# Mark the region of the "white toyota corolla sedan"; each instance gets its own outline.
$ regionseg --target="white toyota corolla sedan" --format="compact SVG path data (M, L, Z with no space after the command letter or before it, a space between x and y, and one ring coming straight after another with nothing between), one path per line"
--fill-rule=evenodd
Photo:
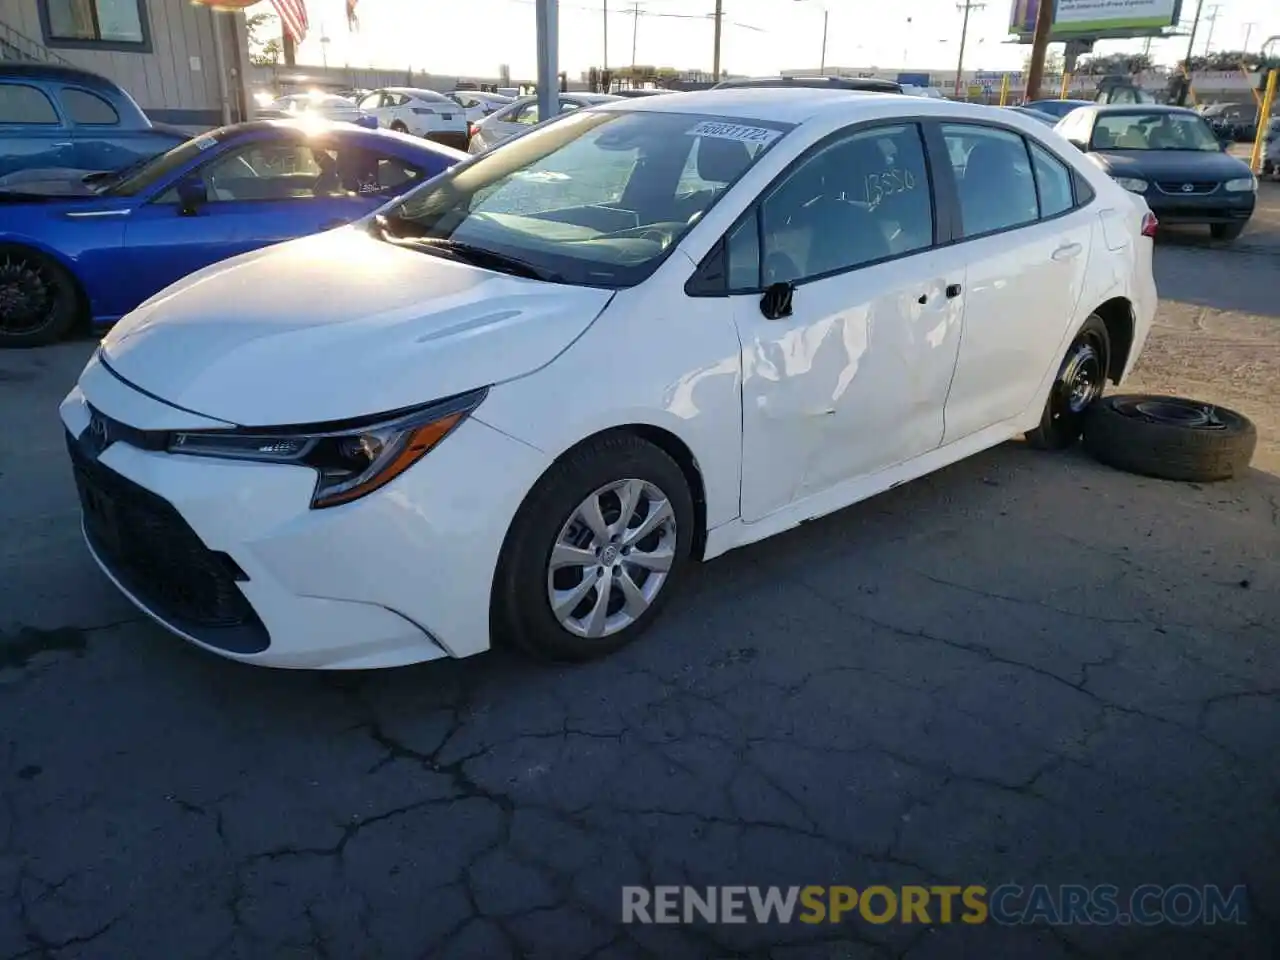
M716 91L620 101L583 110L455 167L360 224L236 257L192 275L149 300L112 329L61 407L90 550L104 571L136 605L179 636L228 658L288 668L368 668L474 654L506 639L545 657L580 660L617 650L652 622L690 566L846 506L1024 433L1037 447L1062 448L1078 438L1082 414L1108 381L1121 383L1144 345L1155 309L1150 211L1043 124L1009 111L901 96L801 89Z

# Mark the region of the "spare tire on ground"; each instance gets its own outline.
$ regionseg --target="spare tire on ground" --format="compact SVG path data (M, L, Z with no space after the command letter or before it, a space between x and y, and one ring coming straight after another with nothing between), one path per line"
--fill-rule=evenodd
M1224 407L1184 398L1149 395L1119 395L1100 398L1089 409L1084 422L1084 447L1098 460L1113 467L1141 475L1179 481L1208 482L1229 479L1243 474L1252 459L1257 443L1256 427L1247 417Z

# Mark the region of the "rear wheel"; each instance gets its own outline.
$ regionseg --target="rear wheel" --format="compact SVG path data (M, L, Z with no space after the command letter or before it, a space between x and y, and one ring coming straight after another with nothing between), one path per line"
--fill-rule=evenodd
M1232 241L1238 238L1242 233L1245 227L1245 223L1219 223L1210 225L1211 237L1215 240L1228 241Z
M553 466L531 492L507 535L495 580L493 616L495 631L530 653L546 659L580 661L607 655L632 641L652 622L682 576L689 559L694 513L689 487L679 466L660 448L627 433L593 439Z
M1068 350L1051 387L1039 426L1026 435L1027 441L1038 449L1063 449L1075 443L1081 435L1087 410L1103 394L1110 357L1110 343L1106 325L1098 315L1094 314L1087 319Z
M407 133L409 128L402 122L397 120L391 123L389 129L392 131L402 133Z
M75 325L81 314L80 301L74 279L66 270L48 257L28 249L0 246L0 347L31 347L51 344L65 337Z

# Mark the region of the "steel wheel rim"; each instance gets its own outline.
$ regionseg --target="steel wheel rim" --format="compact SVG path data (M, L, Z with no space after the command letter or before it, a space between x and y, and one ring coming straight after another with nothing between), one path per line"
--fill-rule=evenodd
M576 636L596 640L614 635L635 623L652 605L665 584L676 555L677 527L673 508L667 495L650 481L628 478L599 487L575 508L560 530L547 561L547 595L552 613L563 628Z
M1055 419L1063 415L1078 416L1102 394L1103 380L1100 354L1091 340L1083 340L1074 345L1064 362L1058 378L1058 386L1054 414Z
M0 262L0 331L13 335L31 333L39 330L48 323L54 308L54 297L49 285L39 269L25 260L9 257Z

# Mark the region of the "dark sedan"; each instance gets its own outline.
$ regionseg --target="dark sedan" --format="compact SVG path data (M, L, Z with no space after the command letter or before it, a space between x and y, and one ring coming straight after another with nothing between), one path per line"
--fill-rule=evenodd
M1076 109L1094 105L1093 101L1073 99L1040 99L1026 102L1021 106L1052 117L1056 120L1060 120Z
M1214 239L1233 240L1241 234L1253 213L1256 201L1257 181L1246 163L1225 153L1229 143L1220 141L1204 118L1191 109L1154 105L1118 105L1081 108L1060 121L1054 129L1088 155L1124 188L1141 195L1162 223L1208 224Z

